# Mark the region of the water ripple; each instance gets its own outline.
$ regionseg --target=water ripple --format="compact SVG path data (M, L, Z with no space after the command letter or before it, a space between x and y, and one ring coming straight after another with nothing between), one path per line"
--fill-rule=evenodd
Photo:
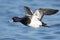
M52 6L56 7L60 7L60 4L52 4Z
M3 38L1 39L0 40L17 40L13 38Z
M54 36L44 36L46 37L42 37L42 39L56 39L56 37Z
M55 34L60 34L60 31L56 31L56 32L53 33Z

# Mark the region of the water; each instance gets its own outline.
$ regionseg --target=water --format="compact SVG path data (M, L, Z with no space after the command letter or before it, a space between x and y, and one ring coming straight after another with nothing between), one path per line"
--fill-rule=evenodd
M13 22L11 23L7 21L9 20L14 16L23 17L25 14L23 7L24 6L29 6L31 9L32 10L34 11L35 9L40 8L51 8L60 10L60 0L0 0L0 40L60 40L60 17L59 19L60 15L60 12L57 13L57 14L49 16L44 16L43 21L49 25L51 27L42 27L37 29L26 26L20 23L15 23Z

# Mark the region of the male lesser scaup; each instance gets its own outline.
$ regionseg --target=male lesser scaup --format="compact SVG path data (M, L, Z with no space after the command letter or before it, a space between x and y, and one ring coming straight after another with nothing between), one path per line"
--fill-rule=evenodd
M26 15L25 16L21 18L17 17L14 17L12 18L13 22L20 22L25 25L36 28L38 28L42 26L46 26L47 25L43 22L42 21L43 16L46 15L50 15L54 14L58 12L58 10L52 9L46 9L48 8L44 9L46 8L41 8L37 9L33 12L31 11L29 7L25 6L24 5L24 9L26 13Z

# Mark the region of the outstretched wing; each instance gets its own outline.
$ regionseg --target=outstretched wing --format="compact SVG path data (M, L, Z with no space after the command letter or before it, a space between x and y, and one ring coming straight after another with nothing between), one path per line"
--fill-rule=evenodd
M37 10L43 11L45 15L51 15L56 14L59 10L54 9L44 8L46 9L42 8L40 8Z
M36 9L33 15L34 16L41 21L42 17L43 19L44 14L42 10L40 10Z
M38 9L36 9L33 15L37 16L39 20L42 20L43 16L46 15L51 15L55 14L60 10L50 9L45 8L47 9L40 8Z
M26 16L31 16L32 14L32 12L29 7L25 6L24 5L24 9L26 13Z

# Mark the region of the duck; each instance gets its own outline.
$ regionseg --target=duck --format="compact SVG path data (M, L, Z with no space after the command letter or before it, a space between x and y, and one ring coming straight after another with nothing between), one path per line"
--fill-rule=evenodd
M32 11L29 7L25 6L24 7L25 13L26 13L24 17L21 18L16 16L12 17L12 21L15 22L20 22L25 25L30 27L37 28L44 26L48 25L42 21L43 16L46 15L51 15L55 14L60 10L54 9L44 8L40 8L36 9L33 13Z

